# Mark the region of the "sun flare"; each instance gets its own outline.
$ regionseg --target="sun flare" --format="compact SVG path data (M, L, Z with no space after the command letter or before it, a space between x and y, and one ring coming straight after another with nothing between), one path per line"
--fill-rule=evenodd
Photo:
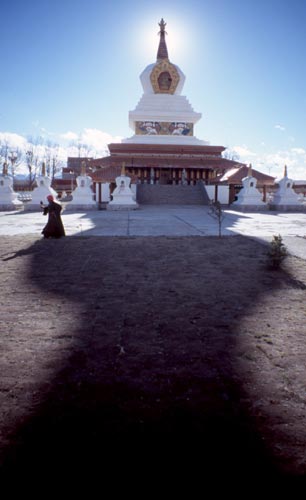
M166 30L166 42L168 50L169 58L172 62L179 61L188 51L187 45L190 43L188 37L184 37L185 30L181 21L173 18L168 20L164 18L166 25L165 32ZM156 26L152 26L152 19L144 22L139 30L137 40L135 37L136 53L141 54L141 57L147 61L155 62L159 43L159 25L160 19L156 22ZM140 39L141 45L139 42Z

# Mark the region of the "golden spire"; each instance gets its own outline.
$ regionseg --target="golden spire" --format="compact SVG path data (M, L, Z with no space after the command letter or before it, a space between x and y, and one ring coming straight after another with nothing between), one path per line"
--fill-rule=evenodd
M121 176L125 176L126 172L125 174L125 162L122 162L121 175Z
M287 169L287 165L285 165L284 168L284 177L288 177Z
M42 163L41 175L44 176L46 175L46 169L45 162Z
M250 177L252 177L252 164L250 163L248 168L248 172L247 176Z
M81 175L84 176L86 175L86 162L84 161L82 161L81 166Z
M160 30L158 34L160 35L160 40L157 55L157 60L163 59L167 59L168 61L168 54L165 36L167 34L165 30L166 23L165 22L162 18L159 24L160 28Z

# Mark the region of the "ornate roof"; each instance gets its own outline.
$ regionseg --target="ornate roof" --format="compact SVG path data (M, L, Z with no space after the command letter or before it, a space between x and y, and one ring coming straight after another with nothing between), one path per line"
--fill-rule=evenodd
M237 166L229 170L224 174L220 180L220 182L225 181L230 184L241 184L243 179L249 175L249 167L245 165L243 166L238 166ZM269 185L273 185L275 181L275 178L271 176L258 171L252 168L251 174L257 180L259 185L263 185L264 184Z

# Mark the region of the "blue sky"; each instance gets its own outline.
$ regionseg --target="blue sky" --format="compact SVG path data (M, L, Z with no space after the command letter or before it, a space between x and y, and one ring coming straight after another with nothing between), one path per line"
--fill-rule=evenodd
M155 62L158 43L158 23L162 16L167 23L167 43L170 60L181 68L187 78L182 93L186 95L195 111L202 113L202 118L195 127L195 136L213 144L225 146L238 153L242 161L252 162L253 166L272 175L279 175L287 163L290 178L306 178L306 0L188 0L156 0L151 3L138 0L123 1L83 0L2 0L0 40L1 62L0 97L0 137L42 136L65 146L75 136L92 143L98 154L107 142L134 134L128 125L128 112L135 108L142 94L139 75L148 64Z

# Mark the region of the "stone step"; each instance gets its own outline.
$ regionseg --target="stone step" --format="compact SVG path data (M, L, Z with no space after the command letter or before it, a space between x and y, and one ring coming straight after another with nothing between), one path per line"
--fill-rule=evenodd
M155 205L164 204L187 205L209 205L209 200L205 188L201 183L194 185L177 185L141 184L137 185L137 202L141 204L150 204Z

